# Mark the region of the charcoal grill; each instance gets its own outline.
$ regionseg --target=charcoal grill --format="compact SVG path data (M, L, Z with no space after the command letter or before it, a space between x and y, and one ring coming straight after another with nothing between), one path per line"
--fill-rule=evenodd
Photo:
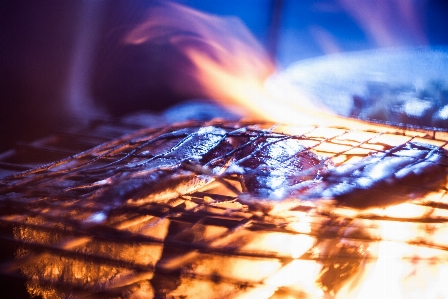
M2 243L14 249L14 257L4 260L0 267L3 277L23 282L29 294L50 298L328 298L348 292L364 278L366 270L379 260L380 243L404 245L435 251L425 258L412 253L396 259L411 266L427 262L444 268L448 259L448 241L439 235L448 231L448 201L445 185L425 198L403 203L411 212L405 215L394 210L372 209L364 211L332 207L331 203L291 202L274 204L269 207L240 201L241 188L236 177L216 177L215 181L200 188L190 188L164 200L108 206L90 196L108 188L112 169L137 167L153 157L151 153L164 142L172 146L187 136L162 135L175 129L186 128L193 131L205 126L224 128L228 134L241 127L247 128L246 133L254 135L288 132L292 138L301 139L306 148L338 165L352 162L410 141L429 143L442 148L448 145L442 132L420 132L394 128L368 131L337 127L293 126L269 123L235 122L216 120L207 123L190 122L157 128L142 128L143 124L118 122L114 123L96 122L89 130L73 131L20 147L16 151L4 154L1 165L7 175L0 183L0 218ZM417 236L406 239L400 234L384 233L386 229L403 224L418 231ZM207 171L199 165L185 165L188 170L198 176ZM42 151L52 154L45 161L37 154ZM28 160L18 164L20 154Z

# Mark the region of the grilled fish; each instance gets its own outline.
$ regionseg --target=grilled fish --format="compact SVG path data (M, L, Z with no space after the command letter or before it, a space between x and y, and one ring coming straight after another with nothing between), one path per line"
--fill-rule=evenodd
M447 151L433 145L417 142L407 142L389 150L366 157L357 163L347 164L327 170L319 183L307 191L305 197L312 198L334 199L340 205L360 209L374 207L383 207L403 202L421 197L446 185L447 177L448 155Z

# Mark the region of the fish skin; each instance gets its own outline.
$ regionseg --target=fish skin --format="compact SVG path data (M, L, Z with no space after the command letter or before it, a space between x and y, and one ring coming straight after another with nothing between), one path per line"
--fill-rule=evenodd
M235 155L234 165L241 169L242 179L242 183L246 192L255 197L275 201L279 201L291 196L306 185L318 180L320 172L327 168L327 164L320 157L310 151L305 146L301 145L299 140L291 138L287 136L277 136L275 137L263 137L256 140Z
M137 165L128 165L129 170L122 171L114 176L109 188L97 195L99 200L119 206L125 202L135 203L154 202L161 202L201 187L213 181L213 176L199 175L182 167L183 163L187 162L198 162L215 149L226 137L226 131L217 127L209 126L204 127L182 139L176 146L154 158L149 159L146 163L140 163Z
M111 209L126 203L135 204L144 204L148 202L162 202L199 189L216 180L230 176L239 178L244 193L237 197L244 202L260 201L273 205L287 199L292 199L316 201L320 199L333 200L337 205L360 209L375 207L382 207L419 198L433 191L439 191L447 181L448 155L446 150L429 144L414 142L409 142L383 152L371 155L356 163L349 163L334 167L328 159L322 158L301 144L300 138L270 131L243 128L231 129L211 125L190 130L178 129L164 134L160 141L172 141L170 146L155 147L147 159L134 159L122 165L112 165L88 174L91 180L86 184L63 189L64 192L86 193L86 197L103 203ZM97 185L92 179L98 178Z
M224 130L216 127L205 127L189 135L171 150L142 166L141 170L133 169L122 173L115 177L115 183L103 194L102 198L114 198L121 203L124 199L130 203L161 202L198 189L214 181L216 176L239 175L244 195L240 198L245 202L253 202L258 200L272 204L291 198L315 201L319 199L334 200L337 205L358 209L387 206L419 198L433 191L439 190L447 181L448 154L446 150L425 143L409 142L384 152L371 155L356 163L333 167L330 162L324 160L301 145L299 140L280 134L272 134L251 140L243 135L231 141ZM208 173L198 173L185 167L185 162L207 166ZM227 155L233 150L233 155Z
M357 163L345 165L333 168L322 174L322 179L318 184L307 191L304 197L309 200L320 199L326 199L335 200L337 205L358 209L363 209L377 207L384 207L420 198L431 192L437 191L447 183L448 165L448 151L429 144L414 142L408 142L398 147L385 152L366 157Z

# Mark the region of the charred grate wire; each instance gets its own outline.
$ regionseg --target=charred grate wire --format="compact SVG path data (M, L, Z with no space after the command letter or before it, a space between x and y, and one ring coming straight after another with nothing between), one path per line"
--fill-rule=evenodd
M181 193L162 201L108 203L96 200L96 195L103 195L120 174L143 169L153 161L167 157L167 153L184 142L193 134L205 126L213 126L224 131L224 139L244 137L246 141L236 148L212 158L207 166L220 163L257 139L263 137L301 140L305 149L326 158L321 163L331 160L336 166L398 147L409 141L429 142L441 148L446 146L446 142L396 131L384 132L350 130L346 128L294 127L268 123L253 123L213 121L205 124L193 122L169 126L161 129L143 129L68 158L8 177L0 182L0 224L14 232L0 235L3 242L18 245L15 259L3 263L0 269L3 274L28 278L28 292L48 296L64 295L103 297L126 296L135 291L148 289L156 297L181 295L192 283L210 284L218 294L231 285L236 293L243 293L264 285L272 273L253 277L239 273L238 264L253 268L265 263L280 264L283 268L293 260L317 261L326 269L319 279L322 289L328 292L335 291L350 275L355 275L365 262L376 259L375 254L359 251L382 239L377 232L380 221L411 223L420 229L425 237L406 242L425 247L448 252L448 244L435 242L430 236L441 226L445 226L448 219L448 203L445 186L429 199L410 203L425 210L419 217L392 216L385 214L359 213L346 215L314 206L305 202L284 208L279 212L266 211L255 205L246 205L238 200L241 189L235 176L222 177L217 174L214 182L191 192ZM157 171L164 171L175 177L177 169L201 176L207 168L186 159ZM294 243L302 235L315 240L310 248L299 254L294 253L295 249L275 244L260 244L261 240L283 240ZM303 294L294 287L283 286L278 288L277 293L291 296ZM335 262L345 265L344 270L337 270L328 266ZM236 268L219 267L225 261L231 261ZM292 135L281 134L285 130L294 131ZM341 244L337 250L329 250L336 244ZM307 224L306 230L299 228Z

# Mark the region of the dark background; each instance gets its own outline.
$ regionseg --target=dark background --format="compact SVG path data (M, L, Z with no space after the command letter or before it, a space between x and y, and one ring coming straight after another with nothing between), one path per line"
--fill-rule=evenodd
M3 1L0 10L0 152L12 147L14 142L31 140L48 134L61 128L79 123L102 114L117 116L138 110L160 111L192 96L173 91L168 82L171 74L164 72L163 68L144 47L128 47L120 43L120 39L145 17L145 13L154 1ZM360 0L326 0L322 1L266 0L251 1L231 0L224 1L204 0L178 0L177 2L212 14L237 16L242 20L267 51L280 70L299 60L337 52L355 51L382 47L426 45L446 45L448 41L447 21L448 5L446 0L380 0L376 1ZM91 102L101 109L93 110Z

